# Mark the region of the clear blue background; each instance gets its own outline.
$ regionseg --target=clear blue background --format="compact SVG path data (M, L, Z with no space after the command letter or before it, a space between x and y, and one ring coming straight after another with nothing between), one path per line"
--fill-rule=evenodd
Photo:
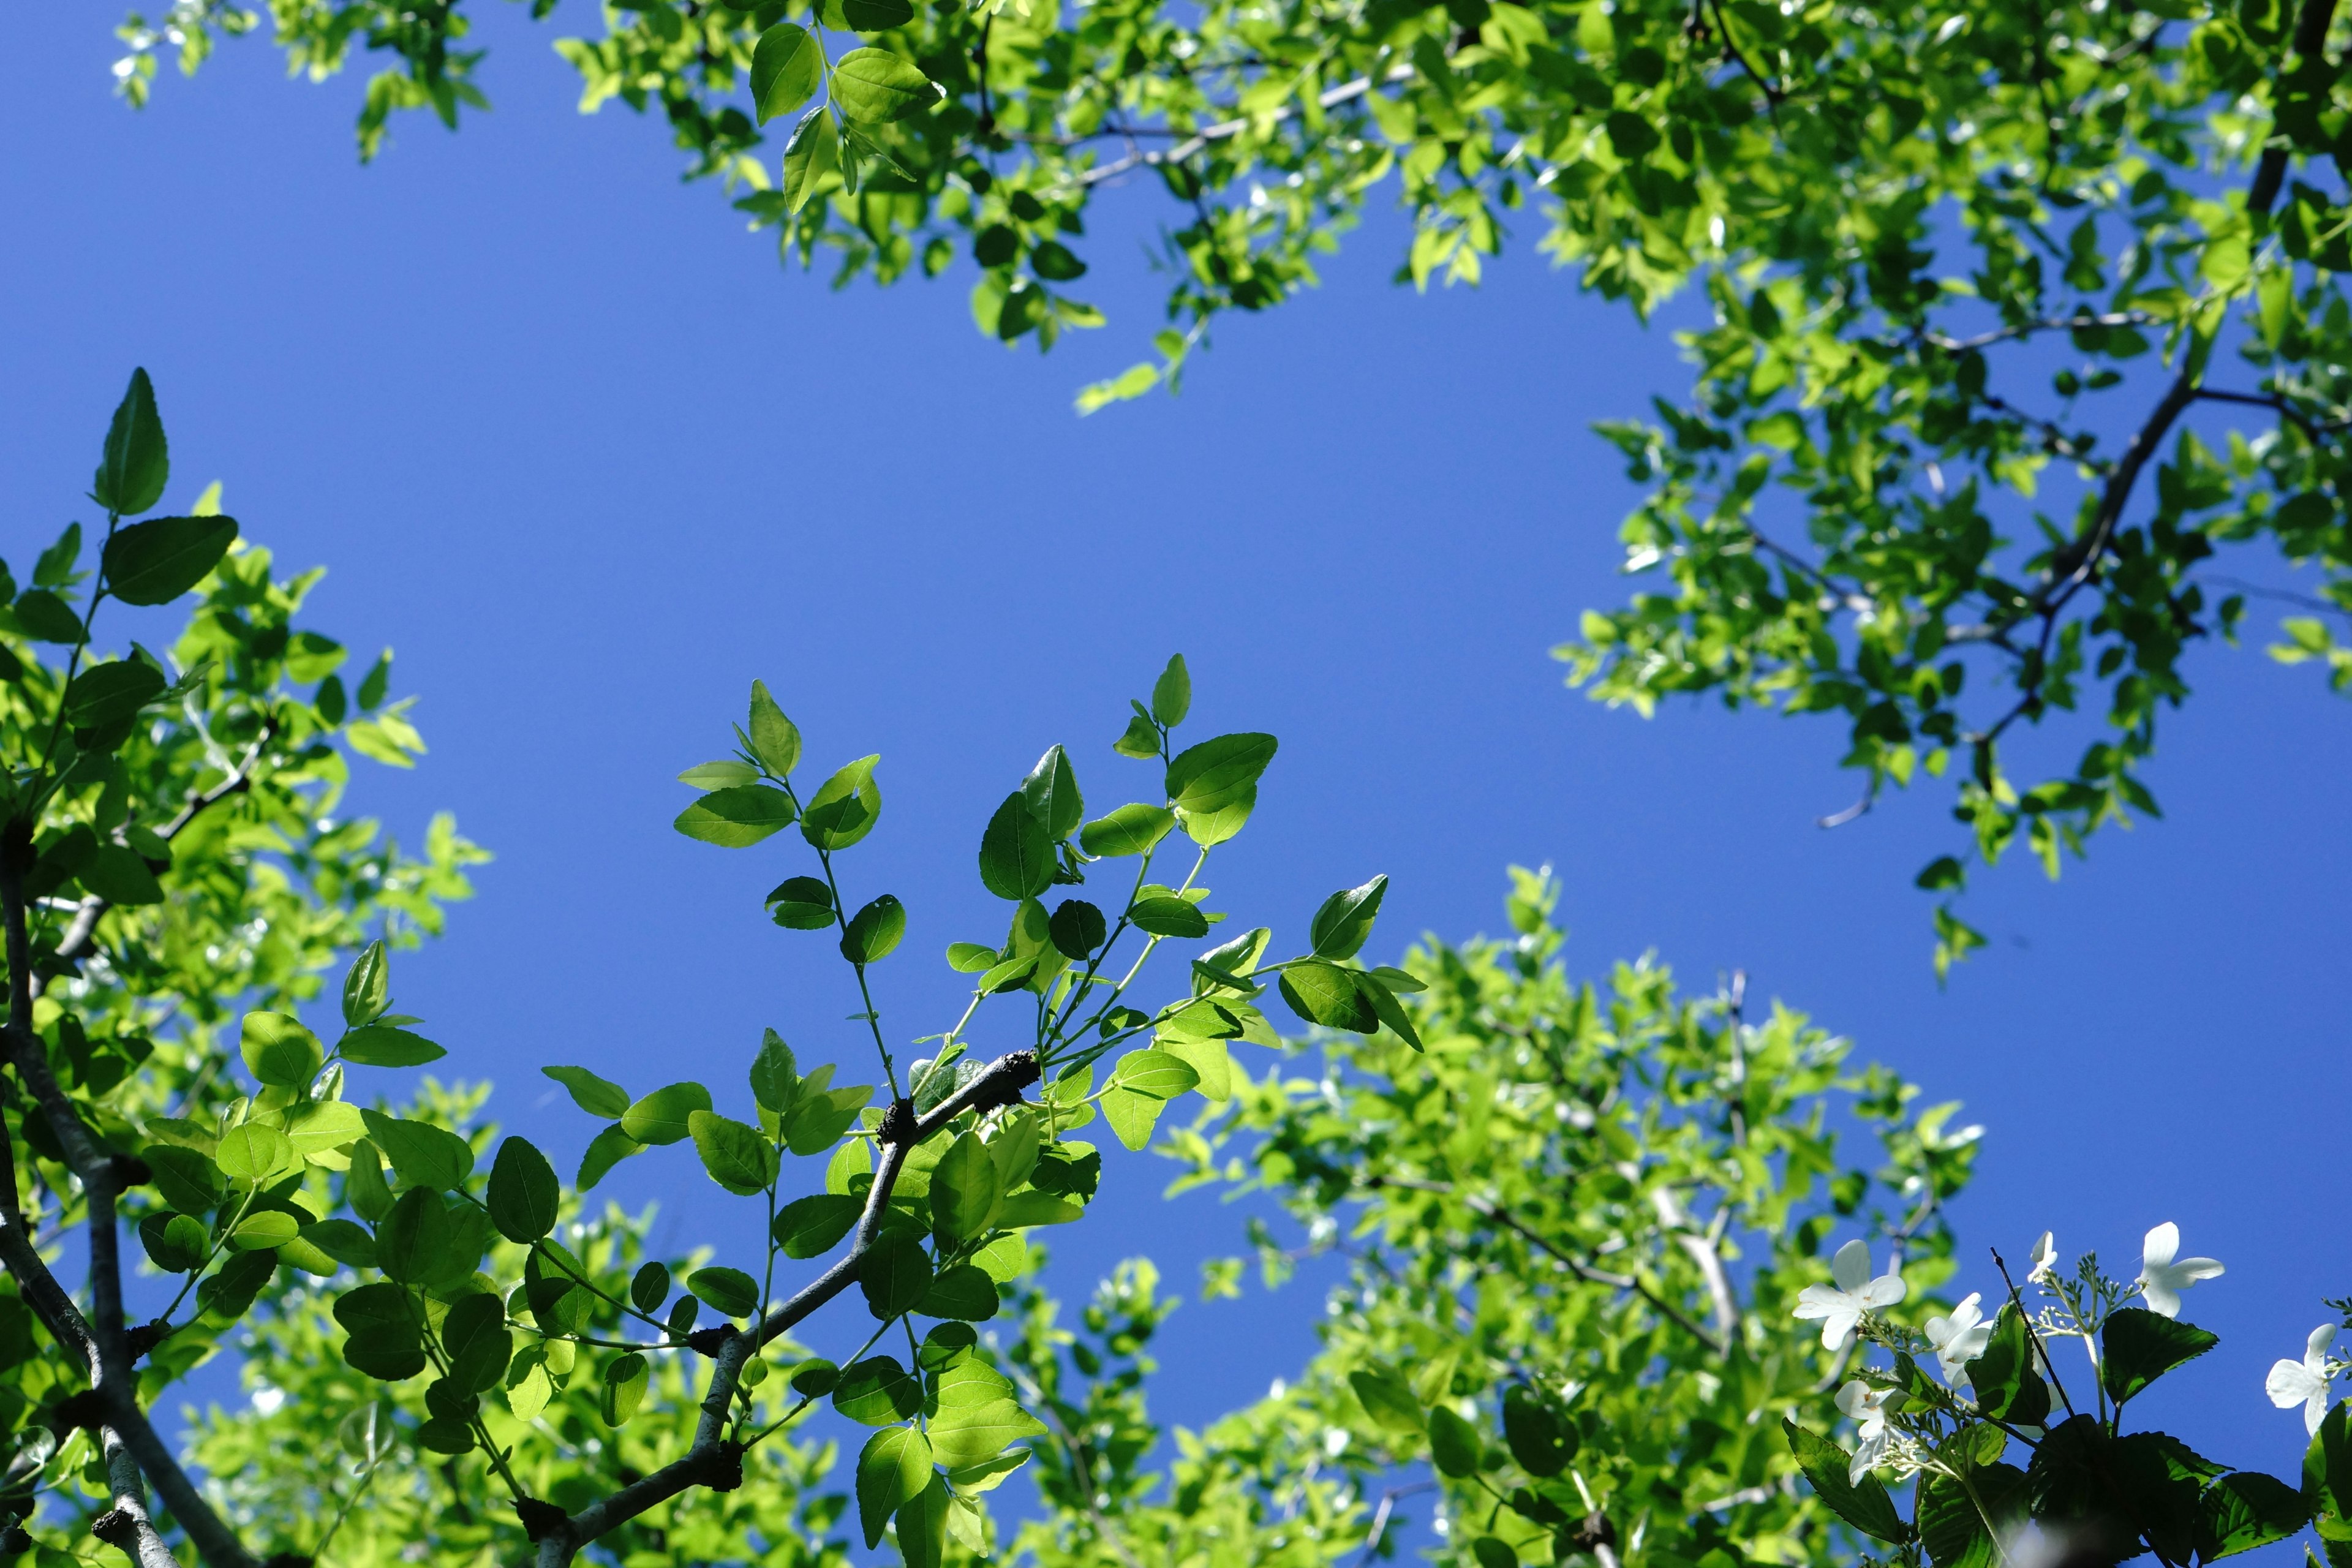
M903 953L877 971L887 1026L903 1040L951 1020L961 987L932 957L951 939L996 940L1004 916L970 871L982 822L1046 743L1066 742L1097 806L1151 794L1150 770L1107 749L1169 651L1192 661L1197 732L1270 729L1284 743L1250 832L1212 863L1217 905L1296 932L1322 894L1382 870L1394 879L1374 951L1498 928L1507 863L1556 866L1580 972L1652 950L1701 990L1735 967L1988 1125L1981 1179L1956 1207L1975 1288L1992 1284L1983 1245L2018 1255L2044 1226L2130 1275L2142 1231L2168 1217L2230 1271L2189 1298L2222 1349L2150 1399L2150 1415L2232 1462L2294 1474L2301 1426L2263 1399L2261 1378L2352 1285L2343 1220L2347 717L2316 676L2213 646L2189 655L2198 699L2167 723L2151 778L2169 816L2100 843L2053 888L2022 858L1983 881L1964 910L1993 941L1939 991L1915 868L1958 839L1937 785L1831 834L1812 822L1852 800L1836 727L1680 706L1646 723L1567 692L1546 649L1623 593L1613 531L1633 494L1590 426L1686 384L1673 347L1519 250L1478 291L1394 289L1399 226L1379 215L1296 304L1223 327L1184 394L1076 419L1072 391L1140 357L1159 297L1139 253L1161 211L1146 189L1099 205L1087 287L1113 321L1043 360L975 336L959 278L882 292L787 273L708 186L681 187L664 128L620 110L578 119L574 79L516 11L484 13L494 111L454 137L412 115L376 167L356 165L350 130L361 79L289 86L266 43L233 44L192 84L167 70L143 116L109 97L111 13L86 5L25 12L0 69L0 475L6 556L21 568L78 509L107 414L134 363L154 373L173 446L173 505L222 478L228 510L287 566L331 565L310 618L366 658L388 643L433 752L413 775L366 767L353 800L414 844L437 807L498 855L442 942L396 966L398 1000L454 1048L451 1068L497 1081L494 1114L570 1159L592 1129L535 1071L578 1061L640 1090L684 1075L735 1085L764 1024L866 1077L845 976L823 939L777 932L758 907L790 850L721 853L673 834L677 769L719 753L756 674L801 722L815 772L879 751L883 825L845 864L852 897L897 891L912 911ZM1182 1289L1203 1257L1240 1250L1240 1215L1202 1194L1160 1207L1164 1164L1115 1152L1095 1222L1057 1238L1056 1285L1076 1297L1123 1254L1148 1250ZM1196 1423L1254 1395L1310 1352L1316 1291L1185 1308L1167 1346L1203 1355L1153 1396L1161 1417ZM625 1165L608 1191L660 1202L681 1239L735 1226L684 1148Z

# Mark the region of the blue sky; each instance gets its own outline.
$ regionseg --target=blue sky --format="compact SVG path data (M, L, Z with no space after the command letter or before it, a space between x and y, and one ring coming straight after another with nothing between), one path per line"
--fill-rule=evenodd
M1989 1127L1980 1180L1956 1208L1966 1248L2019 1252L2044 1226L2132 1271L2140 1233L2168 1217L2231 1271L2190 1299L2223 1347L2149 1402L2206 1452L2291 1475L2301 1429L2259 1386L2352 1281L2340 1216L2351 713L2313 675L2214 647L2189 656L2198 699L2167 722L2150 778L2168 817L2102 840L2055 888L2021 859L1980 882L1966 910L1993 941L1939 991L1915 868L1958 836L1933 791L1826 834L1812 820L1853 799L1834 726L1682 706L1647 723L1566 692L1546 649L1622 593L1613 532L1633 495L1591 426L1685 384L1672 347L1521 251L1474 292L1394 289L1398 228L1378 216L1297 303L1223 329L1183 394L1076 419L1073 390L1139 358L1158 305L1139 247L1160 215L1141 190L1098 209L1090 283L1113 322L1041 360L974 335L959 280L838 292L780 267L709 187L681 187L663 128L617 110L583 121L572 76L514 11L486 13L491 112L454 138L412 116L373 168L352 157L358 78L291 85L258 39L231 46L192 84L168 72L144 115L109 97L107 15L77 6L26 13L0 70L0 482L8 559L22 563L74 513L107 413L134 363L154 374L176 461L171 505L218 477L230 511L286 565L329 564L313 620L365 656L388 643L433 752L413 775L370 771L354 799L413 842L438 807L498 855L444 942L398 963L395 988L467 1073L499 1084L493 1112L569 1160L591 1130L534 1069L579 1061L639 1089L688 1074L735 1085L764 1024L810 1056L861 1063L837 963L761 916L784 853L711 850L674 835L677 769L719 753L756 675L800 721L816 768L880 752L883 824L846 865L855 896L896 891L911 910L905 955L878 971L886 1017L902 1038L950 1022L959 988L930 954L1003 923L970 866L985 816L1048 742L1067 742L1092 803L1147 795L1149 770L1109 754L1126 707L1172 650L1192 662L1198 732L1264 728L1284 742L1256 819L1211 878L1223 908L1297 931L1324 893L1383 870L1393 881L1374 951L1498 928L1507 864L1555 865L1580 971L1652 950L1701 989L1735 966ZM1160 1208L1164 1165L1114 1158L1107 1205L1061 1247L1055 1279L1068 1295L1139 1249L1187 1286L1200 1258L1239 1249L1240 1215L1202 1194ZM1317 1300L1296 1289L1278 1308L1188 1305L1167 1332L1216 1370L1160 1389L1162 1416L1197 1422L1255 1394L1308 1352ZM698 1232L717 1195L679 1149L625 1166L615 1185ZM2258 559L2232 569L2284 586L2284 569Z

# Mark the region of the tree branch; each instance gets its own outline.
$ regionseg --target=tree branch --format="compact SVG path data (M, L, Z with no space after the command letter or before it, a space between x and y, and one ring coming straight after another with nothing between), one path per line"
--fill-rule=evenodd
M747 1333L730 1329L713 1354L714 1364L692 1444L684 1457L566 1518L553 1505L533 1501L517 1509L536 1544L539 1568L563 1568L582 1546L696 1485L730 1490L742 1481L742 1447L727 1436L732 1403L742 1366L748 1358L836 1297L856 1279L859 1265L875 1242L907 1155L967 1110L983 1111L1019 1101L1022 1091L1041 1077L1036 1053L1023 1049L1004 1056L919 1121L908 1100L894 1103L877 1132L882 1154L850 1247L824 1272Z

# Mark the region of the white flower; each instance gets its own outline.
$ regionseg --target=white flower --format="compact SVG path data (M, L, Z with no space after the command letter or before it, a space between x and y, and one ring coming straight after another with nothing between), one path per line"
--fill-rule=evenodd
M1820 1319L1823 1321L1822 1342L1825 1349L1839 1351L1851 1342L1863 1315L1904 1300L1907 1289L1896 1271L1871 1279L1868 1248L1864 1240L1850 1240L1835 1254L1832 1263L1833 1285L1810 1285L1801 1290L1793 1314L1801 1320Z
M1980 1293L1972 1293L1956 1307L1949 1317L1931 1316L1925 1324L1925 1331L1937 1354L1947 1384L1956 1388L1967 1384L1965 1365L1985 1351L1993 1327L1983 1320Z
M2333 1323L2321 1325L2309 1334L2305 1354L2301 1363L2283 1359L2275 1363L2266 1377L2265 1389L2275 1406L2284 1409L2302 1402L2305 1407L2307 1434L2315 1435L2327 1405L2330 1379L2327 1352L2337 1329Z
M2040 1283L2047 1281L2053 1276L2056 1256L2053 1233L2046 1230L2033 1245L2030 1256L2031 1270L2028 1283Z
M2180 1307L2179 1291L2200 1280L2222 1275L2225 1267L2217 1260L2200 1257L2175 1261L2180 1240L2178 1225L2168 1221L2147 1231L2144 1243L2143 1268L2137 1281L2148 1309L2166 1318L2177 1318Z
M1862 1479L1878 1465L1890 1444L1885 1405L1889 1391L1875 1389L1859 1381L1849 1381L1842 1386L1834 1401L1841 1411L1859 1423L1859 1439L1849 1468L1849 1484L1858 1486Z

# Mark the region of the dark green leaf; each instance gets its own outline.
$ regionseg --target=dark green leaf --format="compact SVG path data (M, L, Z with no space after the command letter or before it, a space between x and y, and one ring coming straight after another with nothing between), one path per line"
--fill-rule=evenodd
M786 879L768 894L765 902L775 923L789 930L821 930L835 923L835 911L831 889L824 880L803 876Z
M423 1314L407 1291L397 1283L381 1282L360 1286L342 1294L334 1304L333 1314L349 1336L343 1352L345 1361L366 1376L387 1382L404 1381L422 1372L427 1363L422 1342Z
M1441 1474L1454 1478L1465 1478L1478 1473L1484 1451L1483 1442L1477 1429L1453 1409L1441 1404L1430 1409L1428 1425L1433 1463Z
M645 1357L634 1352L622 1353L608 1362L604 1369L600 1407L602 1420L608 1428L620 1428L630 1420L641 1404L649 1382L649 1370Z
M444 1277L457 1239L441 1194L430 1186L417 1185L404 1192L378 1226L376 1236L378 1266L389 1279L404 1284L424 1285Z
M625 1090L583 1068L574 1067L548 1067L541 1069L544 1075L563 1085L578 1106L590 1114L609 1121L619 1120L630 1108L631 1099Z
M108 511L127 515L147 510L158 501L169 477L168 448L149 376L143 368L137 368L112 417L92 487L92 499ZM131 603L159 603L163 601L131 599Z
M67 689L64 703L66 721L78 731L100 730L131 719L165 689L165 680L160 670L143 660L134 658L106 662L83 669Z
M1074 962L1081 962L1101 946L1108 934L1108 924L1102 911L1091 902L1075 899L1064 900L1055 910L1048 928L1055 948Z
M2207 1563L2288 1538L2303 1529L2311 1519L2312 1508L2297 1489L2270 1476L2254 1472L2237 1472L2215 1480L2201 1496L2196 1549L2200 1562Z
M921 1301L932 1280L932 1265L919 1238L905 1230L886 1230L860 1259L857 1279L873 1314L884 1321L911 1310Z
M977 1343L978 1333L968 1322L951 1321L937 1323L926 1334L918 1350L918 1365L925 1372L937 1373L965 1360Z
M760 1307L760 1286L751 1276L737 1269L716 1266L703 1268L689 1275L687 1283L692 1293L726 1317L749 1319Z
M673 824L678 833L698 840L727 847L749 847L794 821L792 798L782 791L761 784L715 790L700 797L679 814Z
M750 1084L756 1104L772 1113L782 1113L793 1100L800 1082L793 1052L783 1039L772 1028L764 1030L761 1046L750 1070Z
M1967 1373L1975 1400L1988 1415L2016 1424L2042 1425L2050 1410L2049 1387L2032 1369L2032 1345L2027 1324L2013 1304L2004 1304L1997 1314L1992 1331L1982 1352L1967 1365Z
M368 1231L348 1220L331 1218L301 1226L301 1238L335 1262L361 1268L372 1268L377 1266L375 1240Z
M850 28L861 32L879 32L905 26L913 19L913 9L909 0L842 0L842 12Z
M575 1189L583 1194L592 1189L623 1159L643 1152L646 1146L632 1138L616 1124L603 1129L592 1141L584 1152L575 1179Z
M104 844L98 846L94 857L78 874L86 890L119 907L145 907L163 902L163 893L151 868L137 852L123 845Z
M669 1296L672 1281L670 1270L659 1261L648 1261L642 1265L631 1279L630 1300L639 1311L650 1314L657 1311Z
M500 1384L513 1353L512 1335L506 1326L504 1303L497 1294L485 1292L467 1296L451 1307L441 1328L442 1345L449 1360L448 1378L464 1394L478 1394Z
M486 1202L492 1221L501 1235L515 1243L528 1245L553 1233L560 1200L560 1182L551 1164L536 1147L519 1136L509 1136L499 1146L488 1184Z
M220 563L237 536L238 523L229 516L158 518L120 529L104 547L102 563L109 592L126 604L152 606L169 603L193 588Z
M229 1321L244 1317L272 1277L276 1267L276 1254L268 1249L239 1253L227 1259L214 1274L203 1279L197 1289L198 1310L218 1321Z
M1353 958L1368 940L1389 882L1384 874L1353 889L1332 894L1320 907L1310 923L1310 941L1315 957L1332 960Z
M12 609L16 619L26 634L36 640L75 647L85 641L85 629L82 619L62 597L46 589L28 589L18 596Z
M1209 929L1208 920L1194 905L1182 899L1170 896L1155 896L1139 900L1125 911L1127 920L1140 930L1153 936L1187 939L1205 936Z
M350 1030L338 1044L337 1050L345 1059L359 1065L390 1068L402 1068L426 1065L446 1056L446 1049L431 1040L399 1027L373 1025Z
M1911 1530L1902 1520L1885 1489L1875 1476L1866 1474L1858 1487L1848 1479L1852 1456L1841 1447L1784 1417L1782 1423L1790 1447L1807 1480L1830 1509L1853 1527L1877 1539L1899 1544L1911 1539Z
M861 1211L861 1200L846 1195L827 1194L801 1198L785 1206L777 1215L772 1233L787 1257L798 1259L814 1258L828 1251L851 1231Z
M168 1273L191 1273L203 1267L210 1253L210 1237L204 1224L184 1214L160 1212L149 1215L140 1221L138 1232L143 1250L155 1266Z
M1254 787L1274 758L1278 743L1274 736L1257 733L1240 733L1217 737L1187 749L1173 759L1167 771L1165 787L1170 803L1191 813L1213 813L1238 801Z
M690 1118L694 1111L710 1110L712 1103L709 1089L697 1082L680 1082L663 1087L635 1100L621 1114L620 1130L640 1144L658 1146L682 1142L691 1135Z
M1506 1389L1501 1404L1506 1444L1521 1468L1539 1479L1556 1476L1564 1469L1578 1451L1577 1431L1531 1389L1516 1383Z
M219 1201L224 1189L223 1177L212 1160L199 1151L176 1145L150 1143L142 1155L151 1171L154 1186L172 1208L184 1214L200 1215L210 1211Z
M958 1506L951 1497L947 1481L931 1473L922 1489L899 1507L895 1515L895 1537L904 1568L942 1568L947 1560L947 1538L950 1510ZM845 8L853 10L861 0L845 0Z
M795 1394L811 1398L822 1397L833 1391L840 1380L841 1370L835 1363L822 1358L813 1358L795 1368L789 1380L789 1384Z
M2010 1465L1996 1464L1975 1468L1966 1489L1948 1476L1929 1472L1921 1476L1917 1510L1919 1537L1935 1568L1990 1568L2005 1560L1997 1535L2003 1538L2025 1515L2025 1475ZM1890 1540L1900 1540L1850 1519L1865 1531ZM1820 1491L1820 1482L1809 1468L1807 1475ZM1993 1530L1987 1530L1986 1515L1990 1514Z
M984 1321L993 1317L1001 1305L997 1284L986 1272L970 1264L959 1264L940 1272L932 1279L915 1309L924 1316L973 1321Z
M843 956L854 964L863 965L877 963L892 952L903 938L906 927L906 915L903 904L895 896L884 894L868 902L848 921L839 944Z
M2219 1342L2217 1335L2141 1308L2126 1307L2110 1314L2102 1331L2101 1379L2109 1396L2119 1405L2169 1371L2207 1352Z

